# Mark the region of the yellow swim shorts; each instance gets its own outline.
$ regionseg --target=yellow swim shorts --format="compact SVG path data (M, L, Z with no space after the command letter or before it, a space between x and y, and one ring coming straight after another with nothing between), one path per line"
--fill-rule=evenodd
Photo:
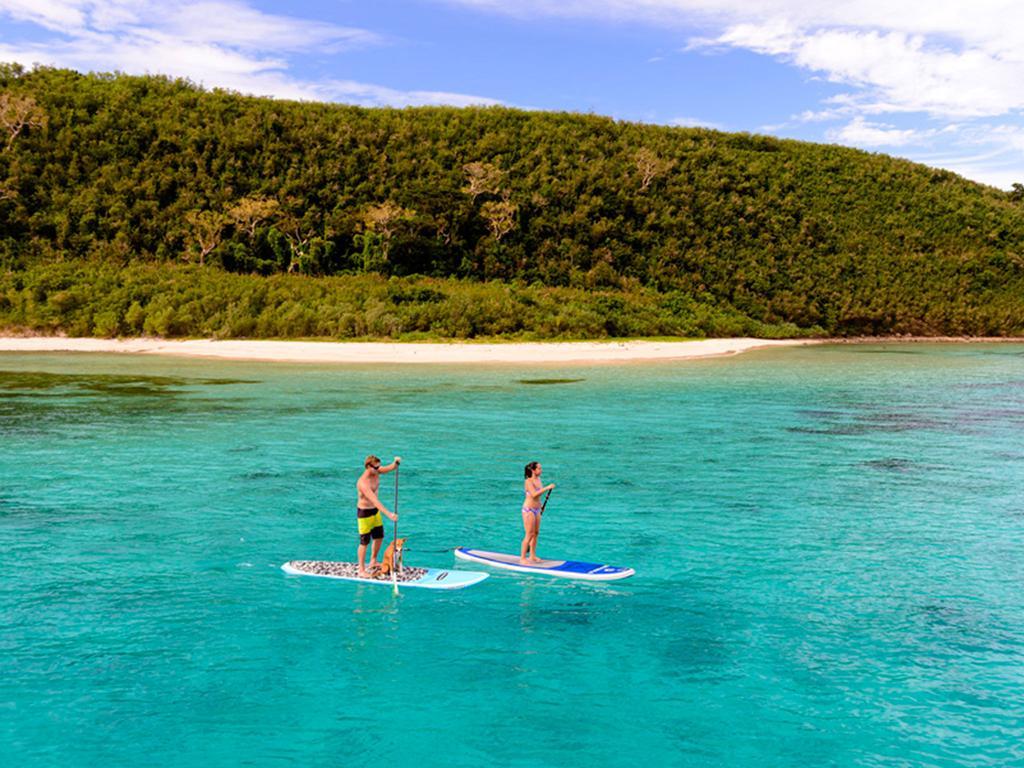
M357 516L358 530L360 535L370 534L374 528L383 527L383 523L381 515L378 510L372 510L373 515L363 516L364 514L368 514L371 510L358 510Z

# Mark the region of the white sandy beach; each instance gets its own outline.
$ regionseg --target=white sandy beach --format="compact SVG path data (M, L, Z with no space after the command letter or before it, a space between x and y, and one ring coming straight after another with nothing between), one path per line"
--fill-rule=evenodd
M0 337L0 352L88 352L144 354L263 361L325 363L426 363L431 364L480 363L607 363L698 358L736 354L750 349L805 344L810 342L795 340L769 340L748 338L714 339L674 342L644 341L492 343L406 343L237 340L169 340L150 338L118 339L71 338L40 336L36 337Z

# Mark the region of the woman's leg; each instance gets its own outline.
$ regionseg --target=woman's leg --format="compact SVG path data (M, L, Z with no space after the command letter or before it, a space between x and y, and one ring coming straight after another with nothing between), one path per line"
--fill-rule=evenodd
M541 517L541 514L530 515L534 518L530 549L530 559L534 562L539 562L536 552L537 540L538 540Z
M533 523L534 515L524 510L522 513L524 529L524 537L521 544L521 548L520 561L524 563L528 563L528 550L534 535L534 527Z

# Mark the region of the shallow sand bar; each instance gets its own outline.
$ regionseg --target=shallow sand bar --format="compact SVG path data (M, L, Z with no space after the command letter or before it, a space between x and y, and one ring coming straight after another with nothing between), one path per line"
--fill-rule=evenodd
M807 341L742 338L677 341L539 342L519 343L406 343L237 340L104 339L52 337L0 337L0 352L91 352L149 354L244 360L323 363L426 363L443 364L466 363L579 363L624 362L696 358L734 354L755 348L803 344Z

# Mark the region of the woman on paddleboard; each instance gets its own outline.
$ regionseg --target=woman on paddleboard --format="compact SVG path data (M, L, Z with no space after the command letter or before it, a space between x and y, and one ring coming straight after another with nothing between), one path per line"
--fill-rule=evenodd
M555 483L546 486L542 485L541 477L542 469L540 462L532 461L525 466L525 477L524 484L525 498L522 509L522 516L524 528L524 536L521 546L520 562L524 564L536 563L541 561L536 554L536 547L543 507L541 496L555 488Z

